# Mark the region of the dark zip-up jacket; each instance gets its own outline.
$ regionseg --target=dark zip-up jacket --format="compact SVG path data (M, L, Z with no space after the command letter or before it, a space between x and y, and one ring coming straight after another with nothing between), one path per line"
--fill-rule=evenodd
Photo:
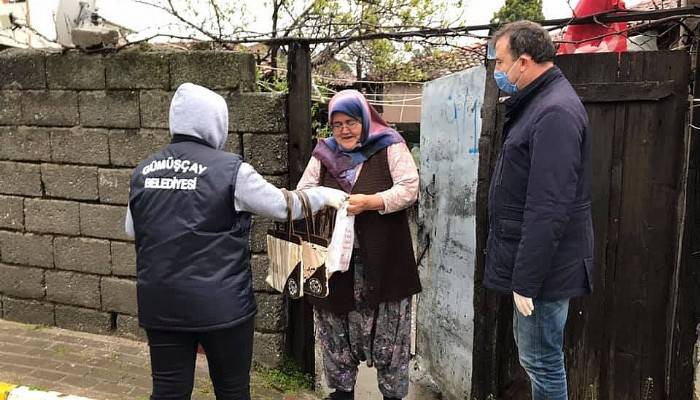
M579 98L568 81L557 67L553 67L506 101L506 121L503 129L504 143L492 178L489 196L489 228L484 286L505 293L514 291L523 296L545 300L555 300L574 297L590 293L593 287L593 233L591 207L591 139L587 114Z

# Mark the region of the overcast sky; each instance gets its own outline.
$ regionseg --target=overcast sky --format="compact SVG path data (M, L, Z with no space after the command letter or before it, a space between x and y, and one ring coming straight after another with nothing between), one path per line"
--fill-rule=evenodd
M101 15L114 22L141 31L148 31L148 35L158 27L166 26L174 22L172 17L156 9L136 3L131 0L97 0L97 6ZM504 4L506 0L466 0L464 9L455 9L453 14L451 11L448 15L457 15L463 12L468 25L483 24L489 22L494 12ZM51 38L55 37L55 30L53 18L59 0L29 0L31 10L32 26ZM271 7L262 5L262 0L231 0L231 4L247 3L250 12L247 18L250 22L249 29L260 32L269 32L271 28ZM560 18L571 16L571 10L566 0L543 0L543 11L547 19ZM632 6L641 0L627 0L627 5ZM575 6L578 0L570 0L571 6ZM175 0L176 6L179 0Z

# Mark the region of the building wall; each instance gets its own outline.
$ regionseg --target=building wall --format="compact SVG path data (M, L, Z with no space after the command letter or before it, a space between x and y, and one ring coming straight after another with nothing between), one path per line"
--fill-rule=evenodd
M377 96L374 100L384 103L390 103L391 105L384 104L382 115L385 120L390 123L419 123L421 120L421 105L422 85L418 84L392 84L390 85L384 85L383 96ZM369 95L370 99L373 96Z
M207 86L219 92L228 100L230 118L228 150L240 154L262 174L278 186L288 185L286 96L255 92L255 65L252 56L225 52L149 52L127 51L108 56L67 53L63 55L20 50L0 51L0 318L102 334L144 338L137 322L134 243L123 233L131 170L144 158L169 142L168 115L170 99L179 84L189 81ZM270 291L264 281L267 265L264 234L272 222L255 217L251 241L254 281L259 310L256 324L255 359L265 365L276 366L283 360L286 308L283 297Z
M426 371L436 383L444 398L450 400L471 398L472 361L474 328L474 273L476 262L476 201L479 157L478 144L481 127L481 106L483 102L486 71L484 67L477 67L427 83L423 91L423 109L421 123L421 163L420 174L421 184L419 246L421 250L429 243L429 250L420 269L423 292L418 296L417 317L417 352L421 371Z

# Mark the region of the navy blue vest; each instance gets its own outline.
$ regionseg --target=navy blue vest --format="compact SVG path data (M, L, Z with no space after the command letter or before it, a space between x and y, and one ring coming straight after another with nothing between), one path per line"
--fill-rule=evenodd
M145 160L135 169L131 179L129 204L134 223L137 260L137 294L140 325L147 329L190 331L207 331L226 328L245 322L255 315L256 307L252 286L252 275L249 263L250 214L235 212L234 195L237 175L241 160L238 155L214 149L203 141L191 137L176 135L171 144Z

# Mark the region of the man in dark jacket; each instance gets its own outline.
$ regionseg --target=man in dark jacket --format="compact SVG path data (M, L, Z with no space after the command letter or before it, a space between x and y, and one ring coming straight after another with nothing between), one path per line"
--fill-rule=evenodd
M548 32L534 22L520 21L505 26L494 37L496 64L494 76L500 89L511 96L506 102L506 120L503 130L504 143L492 178L489 196L489 229L484 286L514 297L514 333L521 364L531 379L533 400L567 400L567 388L563 349L563 336L570 298L590 293L592 289L593 236L591 210L591 148L587 114L578 96L562 73L553 63L555 49Z

